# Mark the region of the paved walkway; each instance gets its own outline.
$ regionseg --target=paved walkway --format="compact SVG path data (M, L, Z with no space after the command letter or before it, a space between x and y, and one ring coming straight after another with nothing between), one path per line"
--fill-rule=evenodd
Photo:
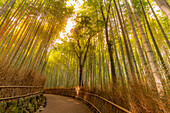
M43 111L40 113L93 113L88 109L89 108L85 105L80 101L78 101L69 97L62 96L56 95L47 94L45 95L47 98L47 105Z

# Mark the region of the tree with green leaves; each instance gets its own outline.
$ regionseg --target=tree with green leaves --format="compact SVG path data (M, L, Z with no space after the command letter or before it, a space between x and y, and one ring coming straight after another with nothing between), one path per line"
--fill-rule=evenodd
M70 44L72 47L72 48L76 55L79 61L79 71L80 69L79 75L80 73L79 78L79 86L83 86L82 78L83 70L89 49L91 45L91 40L96 33L92 27L91 19L87 16L82 16L77 18L77 24L73 30L72 28L72 34L73 35L69 36Z

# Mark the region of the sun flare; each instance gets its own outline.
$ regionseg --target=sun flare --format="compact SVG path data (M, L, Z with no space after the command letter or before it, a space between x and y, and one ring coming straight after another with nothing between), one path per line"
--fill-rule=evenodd
M64 38L66 34L70 34L70 31L76 24L74 20L75 16L72 17L67 20L67 26L66 24L65 30L60 32L60 38L64 39ZM73 0L69 0L68 2L67 0L67 6L66 4L67 7L72 6L74 6L74 11L76 15L77 11L79 11L81 6L84 2L83 0L79 0L77 1ZM63 42L57 39L56 41L57 43L61 43Z
M72 18L69 18L67 22L67 24L65 29L66 33L70 33L70 31L73 27L74 26L76 25L75 20L74 22Z

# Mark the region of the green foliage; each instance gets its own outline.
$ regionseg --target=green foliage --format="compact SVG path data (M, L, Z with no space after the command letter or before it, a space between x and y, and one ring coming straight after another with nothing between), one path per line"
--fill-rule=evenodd
M41 79L38 77L34 77L32 72L38 71L38 75L43 74L47 76L48 80L46 84L47 87L74 87L78 85L81 71L83 73L82 78L82 82L86 88L93 88L110 91L112 91L113 84L111 73L111 65L110 56L113 56L113 63L115 66L117 85L122 91L126 90L129 92L134 90L132 85L135 81L132 80L133 76L137 78L137 83L141 85L150 93L150 86L148 86L148 76L153 76L152 71L149 67L151 67L148 52L146 45L146 41L143 40L142 35L145 34L152 49L154 57L155 57L154 61L157 62L156 68L159 69L160 77L163 82L163 86L166 92L168 92L168 80L169 75L163 70L163 67L155 49L155 45L153 42L144 17L139 0L131 0L142 25L138 26L131 8L130 12L136 33L139 39L139 44L137 44L134 35L127 10L126 5L124 0L115 0L118 7L118 12L117 14L113 0L85 0L79 11L75 11L73 6L66 6L68 0L39 0L38 2L35 0L25 0L22 5L22 0L16 0L16 2L7 9L0 18L0 60L3 64L2 67L7 63L7 67L3 68L0 68L1 79L4 80L3 76L8 77L9 74L11 78L18 77L22 71L16 71L16 69L20 70L20 66L25 72L24 74L28 76L23 84L29 81L37 80ZM169 66L169 49L165 38L146 0L141 0L147 19L155 38L156 42L166 64ZM170 21L152 0L151 3L162 26L169 40L170 34L169 30L170 26ZM73 18L76 25L72 28L71 33L66 34L64 38L59 37L61 32L65 28L69 18ZM143 53L146 60L146 66L142 65L141 62L142 62L138 47L139 45L142 47ZM131 69L135 63L136 60L137 69L135 66L134 71L139 70L139 75L131 76ZM124 41L129 35L130 41L125 49ZM124 17L125 25L120 25L121 21L123 24L123 19L120 15L120 21L118 17L118 13ZM4 0L0 0L0 9L6 1ZM141 31L140 26L144 29L144 32L141 36ZM106 32L108 32L108 39L106 42ZM57 39L62 41L62 43L56 43ZM132 50L128 56L127 54L127 50ZM133 59L133 62L129 62L128 58ZM121 35L127 30L124 37ZM12 78L10 83L15 83ZM31 108L34 111L35 106ZM121 3L119 8L118 2ZM108 49L111 49L112 52L108 51ZM120 12L120 8L121 6L122 12ZM132 53L134 53L134 57L132 57ZM148 71L150 71L149 75L147 75ZM111 47L107 48L109 44ZM116 60L116 53L118 57ZM133 100L135 99L131 98L129 100ZM115 40L115 46L113 41ZM132 46L130 49L130 43ZM152 83L156 84L158 83L154 82ZM117 53L115 48L116 45ZM6 68L9 66L10 69ZM27 71L28 70L34 70L32 71ZM36 84L35 81L32 83ZM7 4L11 1L9 0Z

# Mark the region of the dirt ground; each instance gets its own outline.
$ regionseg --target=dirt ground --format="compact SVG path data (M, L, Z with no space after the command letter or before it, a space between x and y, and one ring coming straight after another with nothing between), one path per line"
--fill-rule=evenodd
M69 97L59 96L61 95L55 95L48 94L44 95L47 97L47 105L43 111L40 113L92 113L92 111L85 105L80 101L74 99Z

